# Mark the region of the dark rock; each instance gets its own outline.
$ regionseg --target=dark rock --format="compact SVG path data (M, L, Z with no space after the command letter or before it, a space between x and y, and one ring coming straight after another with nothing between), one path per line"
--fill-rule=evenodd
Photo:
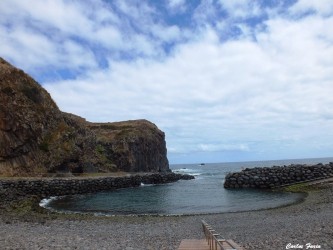
M52 196L57 196L73 194L77 194L90 193L120 188L135 187L140 186L141 183L148 184L161 184L173 182L183 179L186 180L193 179L193 176L171 173L150 173L152 174L138 175L133 175L129 177L108 177L79 179L74 177L68 178L56 178L58 179L50 178L39 179L28 181L11 179L13 180L0 180L1 187L0 192L0 197L2 201L7 201L14 200L27 195L34 195L41 198Z
M322 164L318 164L313 166L294 164L294 165L278 167L279 166L275 166L271 168L263 167L265 168L257 168L247 169L239 172L233 173L229 173L225 178L224 188L229 188L274 188L279 187L282 185L289 185L294 183L314 180L320 178L328 178L332 176L333 170L333 166L331 163L326 165Z

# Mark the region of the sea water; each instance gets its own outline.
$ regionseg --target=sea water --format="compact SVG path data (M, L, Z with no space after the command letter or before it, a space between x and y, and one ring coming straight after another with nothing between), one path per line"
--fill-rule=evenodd
M171 215L200 214L243 211L265 209L292 204L304 198L304 194L277 192L249 189L224 189L223 184L226 174L230 172L239 171L244 168L259 167L268 167L276 165L303 164L327 163L333 160L333 158L323 158L321 159L307 159L289 160L246 162L199 164L193 164L171 165L172 172L189 174L195 176L195 180L182 180L172 183L160 185L141 185L140 187L120 189L112 191L81 195L73 195L48 199L43 201L43 206L57 211L68 212L90 213L108 215L141 215L145 214L154 215Z

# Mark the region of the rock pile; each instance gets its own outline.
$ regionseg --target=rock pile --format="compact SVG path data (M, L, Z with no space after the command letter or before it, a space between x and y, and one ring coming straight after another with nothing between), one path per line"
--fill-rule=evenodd
M224 188L253 188L268 189L275 188L300 182L303 182L320 179L331 177L333 177L333 162L329 162L331 163L325 165L320 163L316 165L300 165L300 164L285 166L278 166L259 168L247 168L239 172L230 173L225 177Z
M66 195L90 193L115 189L140 186L142 184L161 184L173 182L183 179L187 180L190 179L194 179L194 176L171 173L165 173L161 174L155 173L154 174L134 175L130 176L118 177L85 178L52 178L36 179L0 180L0 196L1 200L5 200L9 197L14 198L8 195L8 193L14 193L20 196L35 195L41 198ZM1 194L4 194L2 198Z

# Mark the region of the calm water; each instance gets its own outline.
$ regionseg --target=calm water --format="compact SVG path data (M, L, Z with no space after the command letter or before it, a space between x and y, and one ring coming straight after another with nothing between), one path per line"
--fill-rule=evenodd
M201 166L195 164L177 165L171 165L170 167L174 172L191 174L195 176L195 180L183 180L173 183L162 185L144 185L134 188L121 189L114 191L83 195L77 195L53 198L47 200L43 200L41 205L48 208L66 212L79 212L111 215L154 214L170 215L168 214L191 214L210 213L242 211L276 207L293 203L304 197L300 194L269 192L270 191L247 190L228 190L223 188L224 177L228 172L237 171L247 167L263 167L277 165L288 165L293 163L314 164L321 162L326 163L333 161L333 158L324 158L322 159L313 159L270 161L208 164Z

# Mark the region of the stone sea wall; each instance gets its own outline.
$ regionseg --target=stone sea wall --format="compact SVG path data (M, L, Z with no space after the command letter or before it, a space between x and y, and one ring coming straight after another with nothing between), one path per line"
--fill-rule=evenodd
M171 173L158 174L154 173L154 174L133 175L129 176L119 177L82 178L75 177L71 178L55 178L33 179L18 179L14 180L6 179L0 180L0 195L2 199L12 199L18 196L36 195L42 198L53 196L58 196L76 194L92 193L102 191L112 190L121 188L136 187L142 184L160 184L174 182L183 179L187 180L194 179L194 176Z
M239 172L235 172L227 174L225 178L224 187L227 188L251 188L270 189L302 182L333 177L333 161L328 164L306 165L300 165L278 166L259 168L247 168Z

